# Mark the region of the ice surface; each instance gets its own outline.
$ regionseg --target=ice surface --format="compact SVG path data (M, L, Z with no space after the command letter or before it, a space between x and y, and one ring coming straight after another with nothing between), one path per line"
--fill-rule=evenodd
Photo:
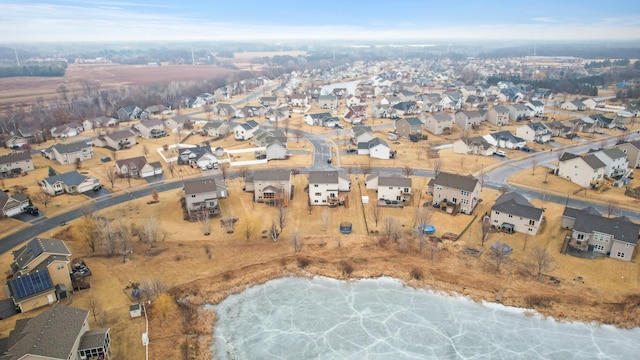
M404 287L399 281L388 278L370 279L346 282L333 279L317 277L312 279L291 277L274 280L231 296L214 307L219 319L215 326L213 351L216 359L637 359L640 352L640 329L624 330L609 326L597 326L580 323L566 323L524 314L524 310L492 304L478 304L461 297L452 297L428 291ZM586 307L584 311L596 311Z

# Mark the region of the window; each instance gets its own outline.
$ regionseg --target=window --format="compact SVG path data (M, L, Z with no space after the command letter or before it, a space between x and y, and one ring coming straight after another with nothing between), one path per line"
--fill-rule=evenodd
M495 215L500 215L500 212L496 211L495 210Z
M509 218L513 218L513 217L510 213L508 216Z
M320 186L318 184L314 184L314 187L318 188L316 187Z
M625 257L625 253L623 252L618 251L616 255L619 258L623 258Z
M496 219L495 218L494 223L498 223L498 219Z
M576 240L584 240L584 234L578 234L576 238L578 239Z
M461 191L461 195L464 196L468 196L469 194L469 192L467 191L463 191L465 190Z
M316 196L320 196L323 195L319 192L316 192L315 195Z
M530 226L535 226L535 220L530 220L529 223Z
M594 246L594 250L604 251L604 245L597 244L595 245Z

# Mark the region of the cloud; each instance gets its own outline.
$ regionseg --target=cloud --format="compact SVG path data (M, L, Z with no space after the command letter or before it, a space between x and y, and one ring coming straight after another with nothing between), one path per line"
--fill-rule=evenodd
M556 23L558 22L556 19L548 17L536 17L534 18L533 18L528 19L535 22L550 23Z

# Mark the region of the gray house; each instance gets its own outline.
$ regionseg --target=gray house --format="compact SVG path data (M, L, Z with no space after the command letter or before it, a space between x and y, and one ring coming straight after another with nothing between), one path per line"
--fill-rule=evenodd
M459 212L466 214L471 214L480 201L480 194L481 188L480 183L477 179L470 175L466 176L442 172L440 172L436 177L430 180L427 192L433 195L433 204L437 205L441 210L451 214L455 214Z
M30 171L34 171L34 166L32 161L31 156L29 151L22 151L20 152L14 152L4 155L0 156L0 177L5 178L14 176Z
M418 118L414 117L407 118L401 118L395 122L395 130L398 135L405 138L411 137L422 136L422 132L423 124Z
M83 141L70 143L58 143L46 149L41 150L41 152L46 158L58 161L61 164L73 164L77 161L83 161L92 158L93 154L92 146Z
M523 196L515 192L502 194L496 201L491 210L491 224L495 227L503 231L511 233L516 232L532 235L536 235L543 220L543 209L535 207Z
M275 206L280 205L286 206L291 196L292 192L291 171L288 169L269 169L257 171L245 178L245 184L244 191L250 192L254 192L254 201L258 203L264 203Z

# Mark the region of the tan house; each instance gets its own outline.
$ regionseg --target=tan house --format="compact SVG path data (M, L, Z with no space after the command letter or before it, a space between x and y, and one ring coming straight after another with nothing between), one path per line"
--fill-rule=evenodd
M584 188L589 187L594 182L603 179L605 175L606 166L599 158L592 154L580 156L568 152L564 152L560 158L557 175L579 185Z
M490 216L492 225L502 231L511 233L516 232L532 235L536 235L543 220L543 210L534 206L525 198L521 195L515 192L502 194L496 201L491 210Z
M92 158L93 154L92 146L83 141L78 142L68 143L60 143L53 145L46 149L41 150L41 152L46 158L57 161L61 164L73 164L79 161L83 161Z
M626 155L628 161L629 167L634 168L640 168L640 140L634 140L636 141L631 141L620 143L614 146L621 151Z
M19 307L22 312L30 311L36 308L50 304L58 300L68 297L68 293L72 288L70 273L71 269L69 258L72 254L62 240L54 239L35 238L22 247L13 252L13 261L10 266L11 274L4 289L7 297L12 299L15 305Z
M479 126L485 120L485 116L486 112L482 112L474 110L473 111L469 110L463 110L455 113L454 118L454 123L463 130L471 130L475 127Z
M422 133L423 123L418 118L414 117L407 118L401 118L395 122L395 132L400 136L404 138L415 137L422 137Z
M244 191L254 193L254 202L260 203L264 203L275 206L282 205L286 206L291 196L292 192L291 171L288 169L270 169L266 170L255 171L253 174L246 177Z
M213 120L208 122L202 127L202 131L208 136L216 138L223 137L229 133L229 127L228 123L220 120Z
M125 159L117 160L115 164L117 175L121 177L140 178L146 178L162 174L163 170L160 162L149 163L145 157L141 156Z
M26 207L29 206L29 198L22 194L10 194L0 190L0 217L11 217L19 214L23 212Z
M6 178L11 177L35 170L31 156L29 151L21 151L19 152L14 152L0 156L0 178Z
M141 137L149 139L150 138L158 138L162 137L166 135L164 123L161 119L150 119L148 120L142 121L134 126L135 130L139 132Z
M509 124L509 109L501 105L498 105L488 110L486 120L490 123L496 126L504 126Z
M330 95L321 95L319 96L317 101L318 107L322 108L323 109L336 109L338 104L338 99L336 95L328 94Z
M452 130L453 122L454 124L453 117L449 113L441 111L436 111L438 112L431 113L426 116L424 128L435 135L443 134L448 133Z
M470 138L466 137L456 140L453 144L453 152L460 154L468 154L488 156L492 156L497 149L496 147L490 143L482 136L472 137Z
M93 144L97 146L110 148L116 150L122 150L127 149L137 144L136 138L136 134L129 128L125 128L99 137L93 141Z
M480 201L481 186L479 181L471 175L464 176L442 172L439 172L437 176L428 182L428 193L433 194L433 204L437 206L443 211L452 214L460 213L471 214Z
M11 331L7 340L7 349L0 359L5 360L32 359L70 360L93 359L109 360L111 356L111 349L110 328L105 328L90 330L89 321L89 311L56 304L51 308L32 318L21 319L16 321L15 328Z
M228 197L227 187L223 183L219 183L211 177L185 181L183 187L183 191L186 209L190 218L196 219L204 214L208 216L213 216L218 215L220 211L218 203L220 199Z

